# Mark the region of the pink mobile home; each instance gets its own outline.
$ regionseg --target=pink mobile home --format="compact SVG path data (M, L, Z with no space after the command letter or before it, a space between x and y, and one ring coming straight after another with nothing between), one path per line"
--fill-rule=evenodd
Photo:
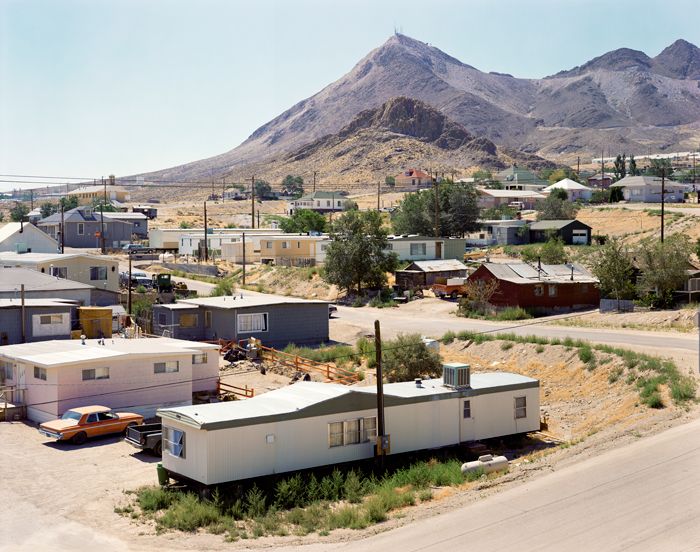
M4 376L5 385L13 388L13 404L26 406L27 418L40 423L60 416L70 408L95 404L136 412L148 417L153 416L157 408L192 404L192 393L215 390L217 385L219 354L217 345L165 338L119 339L92 340L56 340L27 344L10 345L0 348L0 376Z

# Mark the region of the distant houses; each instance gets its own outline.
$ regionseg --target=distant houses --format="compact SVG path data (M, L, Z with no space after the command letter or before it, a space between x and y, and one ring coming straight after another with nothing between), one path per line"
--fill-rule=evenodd
M108 203L111 202L125 203L130 201L130 194L128 190L122 187L113 185L97 185L78 188L67 193L66 195L76 197L80 205L91 205L96 201L102 201L106 197Z
M579 264L561 265L531 264L523 262L497 263L485 262L469 277L469 281L498 281L498 287L489 302L498 307L518 307L549 312L566 311L578 308L596 306L600 299L597 279L586 269Z
M453 260L414 261L404 268L395 272L396 286L402 290L410 290L427 288L436 283L451 278L465 278L468 274L468 270L466 265L459 261Z
M588 185L593 188L604 189L608 189L613 182L613 175L609 173L598 173L594 175L587 178Z
M539 191L548 186L549 182L540 178L533 172L525 168L521 168L514 164L510 167L494 175L493 179L501 183L504 189L511 190L520 190Z
M477 191L479 195L478 202L479 207L484 209L495 208L502 206L508 206L520 210L528 209L529 210L534 209L537 202L546 198L544 194L531 190L507 189L493 189L479 188Z
M430 260L453 259L462 260L464 255L466 244L466 239L462 238L439 238L414 235L390 235L388 238L387 250L394 252L398 256L399 260L406 261L417 261Z
M662 178L653 176L627 176L609 186L612 188L621 188L625 200L631 202L660 203L662 195ZM684 194L687 189L686 185L677 183L667 179L664 183L664 202L684 202Z

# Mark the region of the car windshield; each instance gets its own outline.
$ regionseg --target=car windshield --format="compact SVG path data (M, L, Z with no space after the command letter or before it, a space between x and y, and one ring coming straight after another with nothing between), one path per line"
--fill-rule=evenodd
M81 418L81 414L77 412L69 410L64 413L61 419L64 420L74 420L79 421Z

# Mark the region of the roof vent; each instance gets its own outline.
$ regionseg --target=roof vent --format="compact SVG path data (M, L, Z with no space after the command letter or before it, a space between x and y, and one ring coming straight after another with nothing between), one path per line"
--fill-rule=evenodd
M468 364L458 363L448 363L443 365L443 384L447 387L457 388L464 387L470 387L470 367Z
M81 333L80 340L81 338L81 343L82 345L86 345L86 335L82 334Z
M420 378L415 378L415 384L417 388L422 388L422 379Z

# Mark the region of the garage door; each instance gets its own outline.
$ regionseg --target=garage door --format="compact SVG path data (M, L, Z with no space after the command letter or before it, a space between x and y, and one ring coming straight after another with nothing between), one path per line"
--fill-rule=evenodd
M573 244L584 244L584 245L588 243L588 230L573 230L572 241Z

